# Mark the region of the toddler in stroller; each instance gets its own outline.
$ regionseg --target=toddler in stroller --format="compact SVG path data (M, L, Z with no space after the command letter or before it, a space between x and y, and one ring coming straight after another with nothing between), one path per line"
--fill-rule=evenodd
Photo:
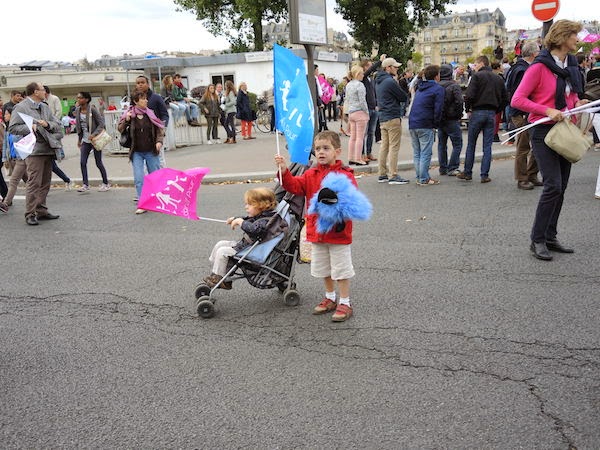
M246 191L244 198L245 202L245 209L248 215L242 218L238 217L229 217L226 222L234 231L238 226L245 232L243 237L239 242L224 240L217 242L212 251L209 260L213 265L212 273L203 279L208 287L212 288L216 286L223 289L232 289L231 281L224 281L218 284L226 274L228 269L229 259L242 249L251 245L266 235L271 218L276 214L275 209L277 205L274 192L265 188L257 188Z
M196 288L195 294L198 314L205 319L214 316L214 303L213 294L216 289L231 289L233 281L244 278L251 286L261 289L278 288L283 294L284 303L289 306L296 306L299 302L299 297L294 280L294 263L299 257L298 253L302 224L303 202L296 202L289 194L278 203L272 190L264 188L248 190L245 195L247 217L241 218L231 217L226 222L234 229L240 227L245 233L241 241L220 241L214 246L209 259L213 265L211 274L205 278Z

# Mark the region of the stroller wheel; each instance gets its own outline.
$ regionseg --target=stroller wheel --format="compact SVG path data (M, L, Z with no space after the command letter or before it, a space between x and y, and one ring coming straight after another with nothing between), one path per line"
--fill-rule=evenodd
M196 300L200 299L203 296L207 296L211 293L211 288L207 285L203 283L201 283L196 287L195 292L195 296Z
M287 290L284 294L284 303L288 306L296 306L299 304L300 298L299 294L297 291L293 290Z
M198 303L197 310L199 316L205 319L211 318L214 316L215 310L214 304L210 301L208 296L201 296Z

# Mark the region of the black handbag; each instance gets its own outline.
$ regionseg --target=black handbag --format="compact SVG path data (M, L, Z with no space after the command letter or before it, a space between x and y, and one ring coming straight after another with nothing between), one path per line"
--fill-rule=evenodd
M119 142L121 147L127 148L131 148L132 142L131 131L131 127L130 123L128 123L123 131L120 135Z
M595 101L600 99L600 78L596 78L586 83L585 85L583 98L587 99L591 101Z

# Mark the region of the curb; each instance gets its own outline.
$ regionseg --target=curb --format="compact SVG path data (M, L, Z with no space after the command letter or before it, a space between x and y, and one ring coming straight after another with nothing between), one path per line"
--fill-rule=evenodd
M214 175L207 175L202 179L202 184L253 183L251 182L264 181L266 182L275 180L276 170L268 171L240 173L229 173ZM120 178L112 178L109 180L112 185L120 187L134 187L133 177L122 177ZM508 148L506 149L494 151L492 155L492 160L503 159L515 156L515 148ZM378 173L378 164L353 167L356 174L371 174ZM398 162L398 170L402 171L414 169L414 165L412 160L406 160ZM54 175L51 181L52 185L63 184L62 180ZM101 184L101 178L89 178L90 184ZM71 181L77 184L82 184L82 178L71 178ZM475 154L475 162L480 162L482 158L482 153ZM432 167L436 166L438 161L437 158L432 158L431 163ZM464 163L464 157L461 157L461 163Z

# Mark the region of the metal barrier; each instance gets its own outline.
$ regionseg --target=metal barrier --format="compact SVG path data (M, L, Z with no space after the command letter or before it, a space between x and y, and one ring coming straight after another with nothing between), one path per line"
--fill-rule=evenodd
M165 151L173 150L178 147L203 144L203 127L199 126L193 127L187 124L175 124L170 111L169 112L169 122L166 131L164 146ZM105 126L106 130L111 136L115 136L115 138L104 150L111 154L127 155L130 149L120 146L119 142L120 134L117 129L118 123L123 111L104 111Z

